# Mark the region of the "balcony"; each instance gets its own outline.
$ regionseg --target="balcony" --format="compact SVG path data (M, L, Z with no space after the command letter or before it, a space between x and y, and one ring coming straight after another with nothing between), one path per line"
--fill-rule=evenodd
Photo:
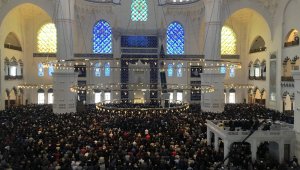
M282 90L285 90L286 91L292 88L294 88L294 81L293 77L289 77L283 76L281 78L281 84Z
M259 52L266 51L266 47L260 47L262 48L252 49L251 49L249 53L252 54L250 53L255 53Z
M299 45L299 41L293 41L289 42L285 42L284 44L284 47L288 47L297 46Z
M286 81L287 82L294 82L294 80L292 76L282 76L281 79L282 82Z
M15 76L5 75L5 80L22 80L23 79L23 75L19 75Z

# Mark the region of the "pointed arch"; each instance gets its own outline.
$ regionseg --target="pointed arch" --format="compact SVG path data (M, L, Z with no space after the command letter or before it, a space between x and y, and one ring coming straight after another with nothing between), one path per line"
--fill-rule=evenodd
M111 54L112 52L112 29L110 25L107 21L103 20L99 20L94 26L93 29L93 52L99 54Z
M221 54L224 55L233 55L237 53L237 40L235 32L229 27L227 26L223 26L221 32Z
M180 63L178 64L177 65L177 73L176 71L177 77L182 77L183 76L182 73L182 64Z
M287 34L285 38L284 48L285 47L293 46L295 45L299 45L299 39L298 30L296 29L291 29Z
M38 75L39 77L43 77L44 75L44 68L42 63L39 63L38 66Z
M44 24L39 30L37 36L37 51L40 53L56 53L57 51L57 31L54 23L46 23L48 24Z
M13 50L22 51L21 43L20 42L16 34L12 32L10 32L6 37L4 45L4 48L13 49Z
M167 46L167 54L178 55L184 54L185 37L185 33L184 28L182 24L176 21L169 24L169 25L167 29L167 38L166 42Z
M263 38L261 36L257 36L259 37L256 37L252 43L250 50L249 54L250 53L254 53L264 51L266 50L265 42Z
M168 71L168 77L172 77L173 75L173 64L169 63L171 64L168 64L168 68L167 73Z
M147 0L132 0L131 9L131 20L134 21L147 21L148 17L148 9Z
M110 63L108 62L106 62L104 66L104 71L105 77L109 77L110 75L110 70L111 72L110 67Z
M101 75L100 63L98 61L95 65L95 77L100 77Z

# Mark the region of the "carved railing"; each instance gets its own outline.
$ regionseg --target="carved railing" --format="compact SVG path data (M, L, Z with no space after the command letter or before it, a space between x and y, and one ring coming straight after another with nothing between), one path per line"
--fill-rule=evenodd
M286 42L284 43L284 47L290 47L299 45L299 41L292 41L290 42Z
M259 52L266 51L266 47L263 47L255 49L250 49L250 53L255 53Z

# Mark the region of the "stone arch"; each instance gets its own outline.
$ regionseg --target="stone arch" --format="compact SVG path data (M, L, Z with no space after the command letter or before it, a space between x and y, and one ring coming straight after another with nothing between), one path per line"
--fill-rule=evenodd
M261 36L257 36L252 43L249 53L252 53L264 51L266 50L266 46L265 41Z
M258 2L254 2L250 0L245 0L247 1L237 1L229 2L230 10L231 11L226 10L222 10L222 14L221 16L222 21L222 25L224 25L225 21L232 15L236 12L243 9L250 9L254 11L257 14L267 23L269 32L272 33L272 29L271 31L272 25L272 18L269 12L262 4ZM227 5L226 3L225 5ZM271 34L270 35L271 37Z
M298 45L299 43L298 30L293 28L293 29L290 30L287 34L285 38L284 45L284 47L292 46L294 45Z
M3 4L2 8L1 6L0 15L0 27L2 24L3 19L7 16L7 14L15 8L21 5L29 3L34 5L42 9L43 10L51 17L53 16L53 12L55 11L55 1L43 0L11 0Z
M22 51L22 46L17 35L13 32L11 32L6 36L4 44L4 48L7 48L15 50Z

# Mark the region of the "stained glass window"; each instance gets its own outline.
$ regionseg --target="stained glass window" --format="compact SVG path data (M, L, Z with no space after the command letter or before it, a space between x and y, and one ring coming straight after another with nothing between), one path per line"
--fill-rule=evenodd
M37 51L40 53L56 53L57 51L57 33L55 25L53 23L49 23L44 25L43 25L38 32L37 41Z
M101 76L100 63L96 63L95 66L95 77L100 77Z
M220 68L220 72L221 74L225 74L226 72L226 67L225 66L221 66Z
M52 76L54 72L54 68L53 64L50 64L49 69L48 67L48 72L49 76Z
M182 77L182 64L178 64L177 67L177 77Z
M134 21L147 21L148 15L148 10L147 1L145 0L132 0L131 9L131 20Z
M233 77L231 78L235 77L235 69L236 68L232 67L230 69L230 77Z
M236 54L236 49L237 44L236 35L232 29L226 26L224 26L222 27L221 36L221 54L228 55L232 55Z
M166 41L167 47L167 54L172 54L177 55L184 54L184 29L182 25L178 22L173 22L168 26L167 31L167 43Z
M104 70L105 68L105 76L108 77L110 76L110 63L106 62L108 63L105 63Z
M173 64L168 64L168 68L167 73L168 71L168 77L172 77L173 75Z
M112 53L112 31L111 27L108 22L107 22L103 20L99 20L101 21L97 22L93 29L93 52L96 53L105 54Z
M44 76L44 70L43 65L44 64L40 63L38 65L38 76L40 77Z

